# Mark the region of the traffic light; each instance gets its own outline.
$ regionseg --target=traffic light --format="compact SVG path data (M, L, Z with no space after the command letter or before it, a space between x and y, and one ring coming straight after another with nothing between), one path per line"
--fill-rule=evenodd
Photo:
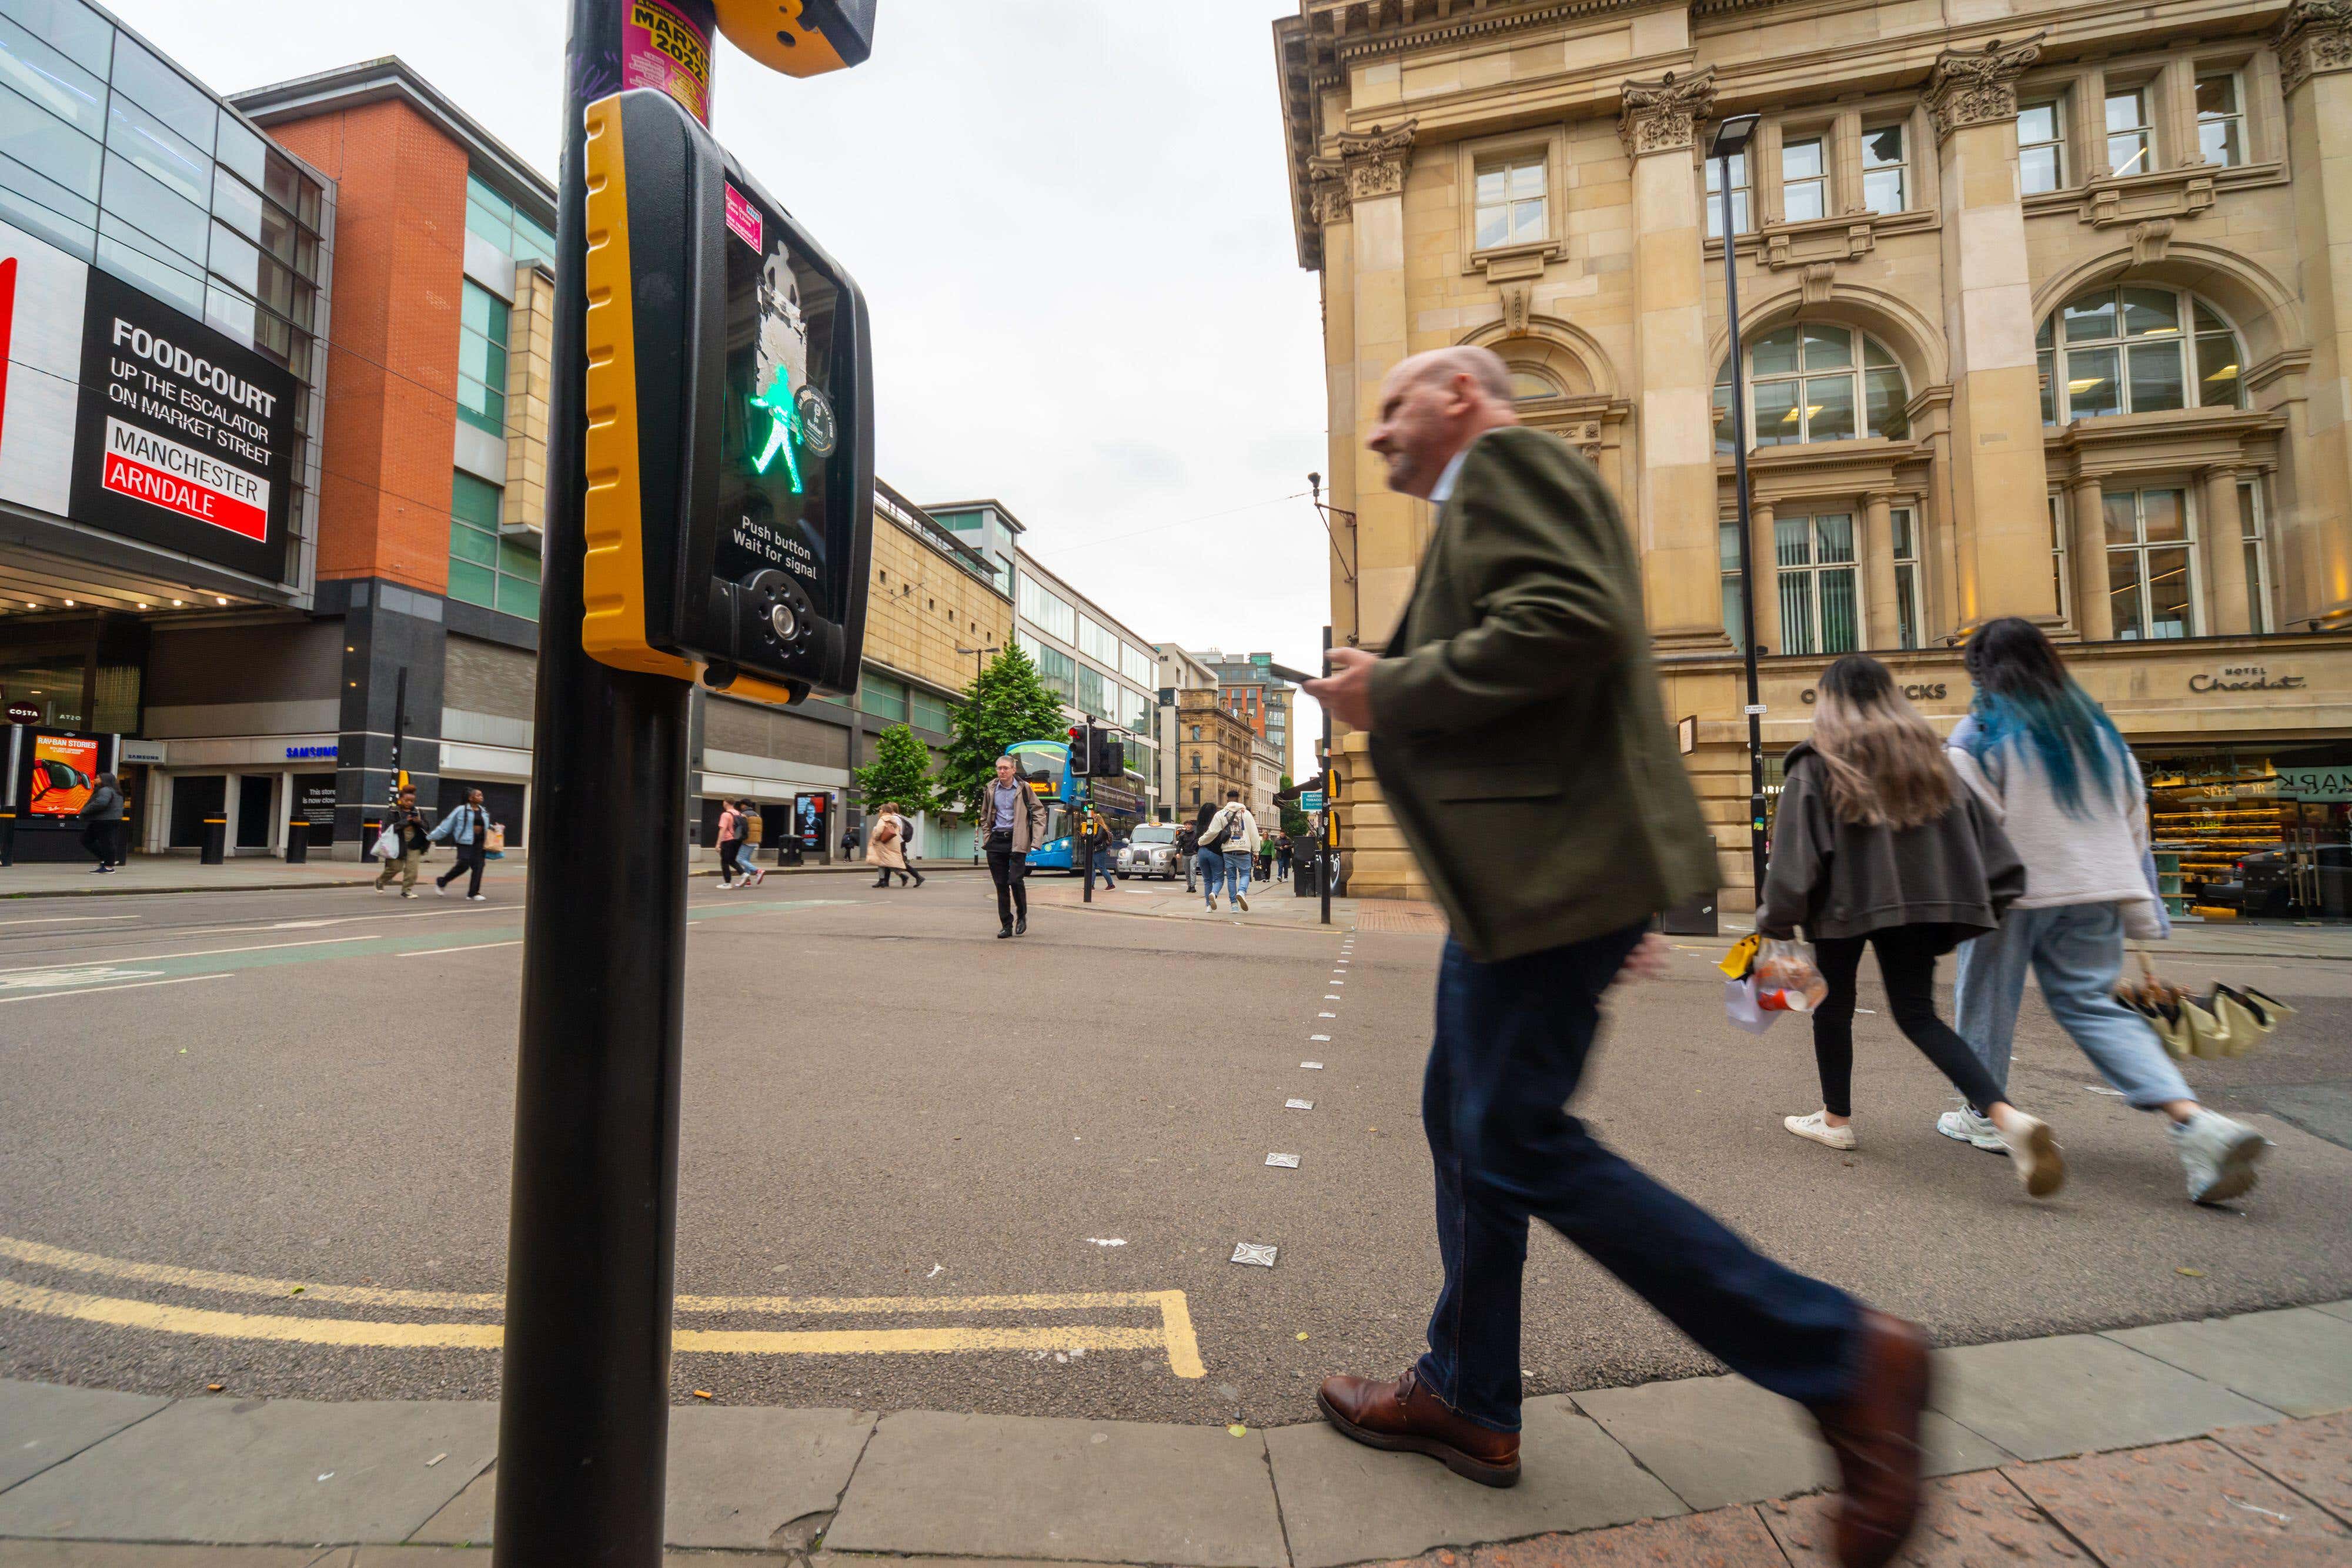
M793 77L810 77L862 64L870 55L877 0L716 0L716 16L720 31L741 50L761 64Z
M606 665L702 681L711 688L776 704L856 690L863 642L873 499L870 336L865 302L855 282L668 94L640 89L598 100L587 109L587 417L583 648Z
M1125 771L1124 741L1115 734L1107 730L1097 729L1093 732L1089 773L1092 778L1123 778Z

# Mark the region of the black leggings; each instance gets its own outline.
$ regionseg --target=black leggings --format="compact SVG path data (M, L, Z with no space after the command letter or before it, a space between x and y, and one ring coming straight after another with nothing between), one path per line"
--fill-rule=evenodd
M1865 942L1876 949L1880 973L1894 1019L1906 1037L1959 1090L1979 1114L2005 1095L1965 1040L1936 1014L1933 972L1944 933L1940 926L1897 926L1875 930L1864 936L1817 940L1814 951L1830 992L1813 1015L1813 1040L1825 1111L1843 1117L1851 1115L1852 1033L1857 971Z
M748 874L739 862L744 840L721 841L719 846L720 874L723 881L734 881Z

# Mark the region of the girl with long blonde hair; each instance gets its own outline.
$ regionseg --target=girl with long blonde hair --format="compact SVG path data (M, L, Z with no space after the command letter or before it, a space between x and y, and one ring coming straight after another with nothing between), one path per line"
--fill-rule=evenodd
M2047 1197L2063 1183L2063 1155L2047 1124L2016 1108L1969 1045L1935 1012L1935 961L1961 943L1998 928L2001 914L2025 889L2025 870L1988 806L1955 776L1937 733L1901 694L1885 665L1865 655L1849 654L1833 663L1820 680L1811 737L1788 753L1757 929L1768 936L1790 937L1801 925L1812 944L1829 994L1813 1014L1813 1037L1823 1108L1783 1122L1791 1134L1842 1150L1857 1146L1850 1100L1856 980L1864 946L1874 947L1895 1023L1998 1131L2030 1196Z

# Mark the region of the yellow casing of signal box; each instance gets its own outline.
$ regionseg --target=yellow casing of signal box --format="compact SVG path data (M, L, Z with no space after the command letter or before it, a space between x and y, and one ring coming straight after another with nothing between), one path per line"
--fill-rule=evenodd
M819 27L803 20L808 0L716 0L716 16L720 31L745 54L769 68L795 77L811 77L845 68L849 65Z

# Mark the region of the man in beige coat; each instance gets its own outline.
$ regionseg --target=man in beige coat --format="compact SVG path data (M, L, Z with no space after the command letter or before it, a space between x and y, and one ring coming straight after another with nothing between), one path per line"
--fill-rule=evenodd
M1436 527L1387 655L1336 648L1331 676L1307 687L1335 718L1365 732L1387 801L1453 925L1437 983L1437 1029L1423 1086L1423 1119L1434 1162L1444 1287L1428 1328L1429 1353L1397 1379L1328 1378L1318 1401L1335 1427L1369 1446L1428 1454L1484 1485L1512 1486L1519 1479L1520 1293L1530 1218L1548 1222L1732 1369L1811 1409L1842 1469L1832 1543L1844 1568L1878 1568L1899 1549L1919 1509L1919 1420L1929 1390L1927 1346L1919 1331L1759 1255L1718 1221L1601 1145L1568 1109L1599 1027L1603 993L1644 946L1651 916L1716 882L1712 845L1658 702L1636 558L1612 497L1591 466L1556 437L1518 426L1505 364L1486 350L1458 348L1409 358L1388 374L1370 447L1386 460L1390 487L1436 504Z

